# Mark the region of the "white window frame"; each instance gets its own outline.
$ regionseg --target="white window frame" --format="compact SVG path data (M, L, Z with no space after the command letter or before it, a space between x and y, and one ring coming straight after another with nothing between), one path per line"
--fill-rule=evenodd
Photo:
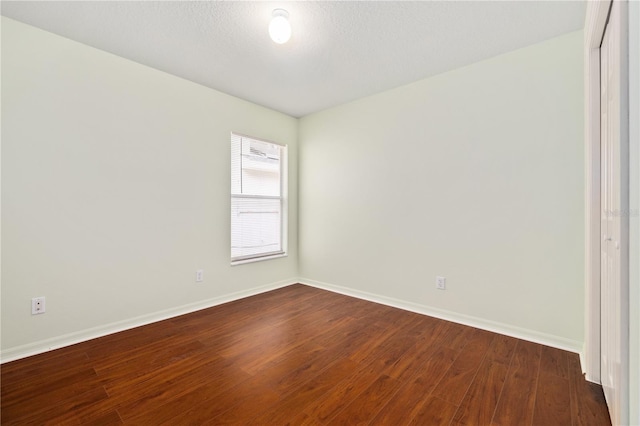
M231 148L234 142L234 137L239 137L242 144L242 138L246 138L261 142L279 146L281 148L280 167L280 196L257 195L245 194L235 194L231 188L230 204L231 204L229 211L232 211L233 199L280 199L280 250L273 252L267 252L235 257L231 257L231 265L237 265L284 257L288 255L288 169L288 146L264 139L235 132L231 132ZM234 161L231 157L231 171L230 176L233 180L234 170ZM230 218L230 243L232 239L231 216ZM237 172L242 173L242 162L240 161L240 168ZM231 155L233 155L233 149L231 149Z

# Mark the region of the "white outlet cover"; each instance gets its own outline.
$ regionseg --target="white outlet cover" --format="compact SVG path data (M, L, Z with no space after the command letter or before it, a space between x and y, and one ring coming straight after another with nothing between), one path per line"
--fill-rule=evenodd
M446 279L445 277L437 276L436 279L436 288L441 290L445 290L446 288Z
M37 298L32 298L32 315L42 314L45 313L46 308L45 303L45 297L35 297Z
M196 271L196 282L201 282L203 281L203 277L204 271L203 269L200 269Z

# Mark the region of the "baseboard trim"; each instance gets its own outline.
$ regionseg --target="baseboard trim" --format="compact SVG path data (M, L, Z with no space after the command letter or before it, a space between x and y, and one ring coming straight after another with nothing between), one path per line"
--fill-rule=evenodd
M583 376L587 381L599 384L601 383L594 382L594 381L587 373L585 368L586 366L586 362L584 356L585 353L584 348L584 346L579 354L581 370Z
M389 306L473 327L517 338L576 353L580 356L582 366L583 358L583 343L581 342L506 324L494 321L453 312L415 303L354 289L326 283L301 277L298 281L302 284L337 293Z
M24 358L97 338L186 314L205 309L236 300L274 290L298 283L298 279L293 278L261 286L180 306L100 326L91 328L36 342L7 349L0 352L0 364Z
M274 290L298 283L349 296L465 325L549 346L565 350L579 354L582 369L584 373L584 365L583 343L560 337L489 320L457 313L428 306L341 286L300 277L296 279L289 279L261 286L148 314L133 318L87 329L17 347L10 348L0 352L0 364L35 355L141 326L205 309L236 300Z

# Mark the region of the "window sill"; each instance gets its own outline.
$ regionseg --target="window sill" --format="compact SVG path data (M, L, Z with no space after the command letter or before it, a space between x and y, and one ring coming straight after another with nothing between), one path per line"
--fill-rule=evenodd
M287 257L288 255L287 253L283 253L281 254L276 254L268 256L254 258L235 261L231 261L231 266L234 266L244 264L257 262L274 259L279 258Z

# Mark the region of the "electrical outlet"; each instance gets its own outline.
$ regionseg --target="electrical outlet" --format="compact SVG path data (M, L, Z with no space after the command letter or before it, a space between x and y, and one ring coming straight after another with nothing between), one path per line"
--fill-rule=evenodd
M34 297L36 298L32 298L32 315L41 314L45 313L45 297Z
M436 288L440 290L445 290L446 288L446 279L445 277L437 276L436 279Z
M200 269L196 271L196 282L201 282L203 281L203 277L204 271L203 269Z

